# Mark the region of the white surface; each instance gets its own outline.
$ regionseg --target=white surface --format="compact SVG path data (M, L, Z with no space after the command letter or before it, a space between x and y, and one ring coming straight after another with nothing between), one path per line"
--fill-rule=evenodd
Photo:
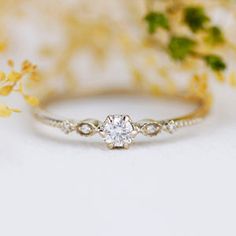
M209 118L203 124L180 131L174 136L166 136L153 139L138 140L128 151L108 151L100 139L89 140L79 139L75 136L67 139L62 135L50 129L49 133L54 135L48 136L42 129L40 133L33 129L28 113L17 115L8 120L0 120L0 236L68 236L120 236L143 235L154 236L158 235L165 236L236 236L236 230L236 91L223 89L219 91L214 110ZM138 106L130 107L129 100L125 105L121 103L119 107L131 111L135 119L140 113ZM112 103L102 103L92 105L111 112L114 107ZM143 107L142 115L149 115L151 103L147 106L139 101L139 106ZM95 117L104 115L96 107ZM160 115L168 109L159 105Z

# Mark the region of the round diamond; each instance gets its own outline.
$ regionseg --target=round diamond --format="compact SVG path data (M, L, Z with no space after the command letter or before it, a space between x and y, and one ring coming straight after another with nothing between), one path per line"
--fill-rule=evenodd
M164 129L171 134L173 134L177 129L178 128L176 122L172 120L169 121L164 125Z
M75 126L73 122L68 120L64 120L61 125L61 130L66 134L68 134L74 131Z
M92 129L90 125L86 124L83 124L80 128L81 131L85 134L89 134L90 133Z
M78 128L78 132L82 135L90 135L93 131L93 129L91 125L89 124L83 123L85 124L81 124Z
M127 148L132 142L134 138L135 134L135 130L131 120L129 116L119 115L111 115L113 116L108 116L103 125L101 131L102 136L104 137L104 141L108 144L109 147L114 148Z
M157 124L149 124L144 127L144 132L146 135L153 136L157 135L160 131L160 126Z

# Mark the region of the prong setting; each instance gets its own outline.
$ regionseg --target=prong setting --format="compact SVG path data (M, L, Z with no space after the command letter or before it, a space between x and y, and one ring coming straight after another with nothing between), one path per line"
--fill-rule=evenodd
M136 128L130 117L126 115L109 115L104 122L100 128L99 132L102 137L107 144L109 148L113 149L116 148L121 148L128 149L133 140L137 134L138 133Z
M108 143L110 144L107 144L107 146L110 150L114 149L114 145L112 143Z

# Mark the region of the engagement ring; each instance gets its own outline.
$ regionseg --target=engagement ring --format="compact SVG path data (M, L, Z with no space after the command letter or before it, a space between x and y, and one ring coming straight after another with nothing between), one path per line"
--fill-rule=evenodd
M191 113L184 116L171 118L163 120L151 119L146 119L139 121L135 121L127 114L112 114L108 115L104 122L96 119L88 119L80 120L68 118L61 118L47 112L47 107L51 104L68 98L63 95L57 95L52 97L42 100L41 105L35 109L33 113L35 118L43 124L57 128L64 132L65 134L69 134L75 132L84 137L90 137L97 134L101 136L108 148L113 149L121 148L128 149L133 142L136 136L140 134L145 136L152 137L159 135L162 132L166 132L172 134L179 129L182 128L194 125L202 121L209 111L209 102L205 99L197 97L184 95L165 95L166 97L170 96L174 99L181 99L186 102L191 102L196 104L197 108ZM143 92L130 90L109 90L107 91L98 91L87 93L81 93L78 97L93 96L104 95L108 94L113 95L121 95L128 94L132 95L136 94L140 95L144 94L147 95L147 92ZM155 96L158 100L158 96Z

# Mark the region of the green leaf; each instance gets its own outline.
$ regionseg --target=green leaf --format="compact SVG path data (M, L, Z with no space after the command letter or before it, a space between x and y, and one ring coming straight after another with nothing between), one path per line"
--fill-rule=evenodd
M150 34L154 34L159 28L162 28L168 30L169 28L169 23L168 19L165 15L164 13L158 12L150 12L150 13L146 15L145 20L148 24L148 29Z
M187 56L193 52L194 47L196 44L197 43L193 40L187 37L179 37L173 36L170 40L168 47L171 57L176 60L184 60Z
M204 29L206 22L207 24L210 20L209 18L205 13L205 11L203 7L199 6L194 6L196 7L189 7L185 8L184 13L184 22L190 27L191 31L196 32L202 29Z
M211 26L213 27L210 27L207 31L208 34L206 38L205 37L205 41L211 45L216 45L224 43L225 39L224 40L224 36L220 28L216 26Z
M203 58L208 66L213 70L216 71L220 71L225 70L227 66L226 65L225 63L220 56L214 55L206 55L208 56L204 56L204 58Z

